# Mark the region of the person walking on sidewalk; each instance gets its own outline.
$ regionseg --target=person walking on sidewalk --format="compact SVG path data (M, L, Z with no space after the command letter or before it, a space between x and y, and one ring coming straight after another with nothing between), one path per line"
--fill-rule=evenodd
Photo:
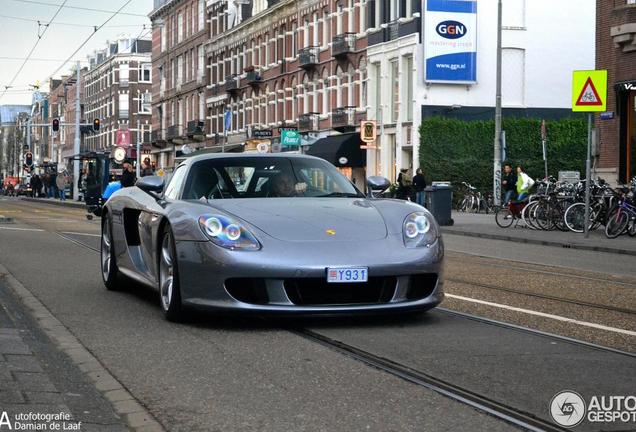
M55 198L58 196L57 189L56 181L57 179L57 173L53 171L52 171L49 178L49 183L48 198Z
M525 173L523 167L519 165L517 168L517 180L516 184L517 188L517 200L522 201L528 198L529 190L535 183L533 179Z
M134 186L136 179L135 173L134 172L132 166L128 160L123 163L123 170L121 178L121 187L130 187Z
M59 192L59 197L61 201L65 201L66 199L65 193L66 193L65 189L66 187L66 179L64 173L58 173L57 177L56 178L56 185Z
M427 187L425 177L421 168L416 169L416 174L413 178L413 185L415 193L415 200L418 205L424 206L425 196L424 189Z
M513 170L512 165L508 162L504 164L504 178L503 183L505 194L504 201L504 205L508 205L513 198L516 192L517 186L517 176Z

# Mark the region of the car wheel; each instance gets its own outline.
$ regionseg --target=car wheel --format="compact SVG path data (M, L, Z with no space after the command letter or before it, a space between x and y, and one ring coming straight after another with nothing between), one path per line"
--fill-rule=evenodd
M101 267L103 280L105 285L108 290L116 290L120 288L119 279L119 275L114 250L114 244L112 230L112 222L109 217L102 218L102 230L100 254Z
M177 322L183 320L183 309L181 300L176 250L173 234L168 226L164 232L162 238L159 260L159 280L160 302L165 318L169 321Z

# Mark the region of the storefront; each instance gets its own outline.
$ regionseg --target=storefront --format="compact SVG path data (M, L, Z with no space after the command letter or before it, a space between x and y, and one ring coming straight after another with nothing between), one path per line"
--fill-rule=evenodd
M625 183L636 176L636 80L627 82L617 83L614 88L616 92L619 127L619 143L618 147L619 159L618 173L619 181Z
M319 157L326 160L336 166L340 172L346 176L361 190L365 190L366 176L365 168L366 166L366 151L360 148L365 144L361 141L359 133L349 133L347 134L332 135L320 139L313 143L306 152L307 155Z

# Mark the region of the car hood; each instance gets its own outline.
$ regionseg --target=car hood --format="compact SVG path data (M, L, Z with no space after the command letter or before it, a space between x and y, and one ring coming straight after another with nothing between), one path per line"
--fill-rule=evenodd
M262 199L244 199L222 200L210 202L210 206L231 214L258 228L270 236L283 241L365 241L381 239L387 237L387 228L381 213L365 199L355 198L266 198Z

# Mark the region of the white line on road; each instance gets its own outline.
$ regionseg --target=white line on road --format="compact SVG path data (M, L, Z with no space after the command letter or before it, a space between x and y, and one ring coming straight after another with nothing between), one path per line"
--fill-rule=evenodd
M492 302L446 293L445 296L450 298L499 308L542 317L575 324L598 329L632 336L636 336L636 332L628 330L612 327L602 325L573 319L551 314L525 309Z
M29 231L39 232L43 232L44 231L43 229L27 228L9 227L0 227L0 229L7 230Z
M96 237L101 237L101 235L99 234L88 233L72 232L59 232L62 234L78 235Z

